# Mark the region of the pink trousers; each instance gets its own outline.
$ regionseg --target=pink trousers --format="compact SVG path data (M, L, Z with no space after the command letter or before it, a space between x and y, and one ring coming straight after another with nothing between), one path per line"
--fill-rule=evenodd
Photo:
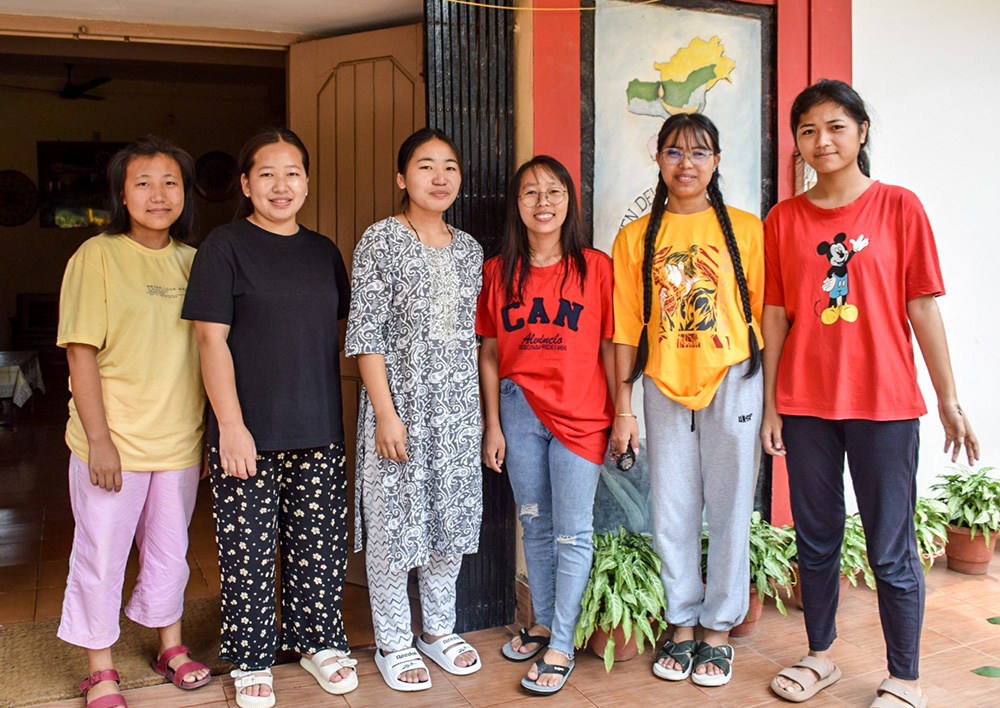
M188 544L187 531L195 505L200 464L181 470L146 472L123 471L121 492L108 491L91 484L88 465L74 454L70 457L69 486L75 525L73 545L58 637L68 643L90 649L103 649L112 646L119 638L119 616L126 565L134 538L139 551L140 573L125 612L131 620L148 627L167 627L180 619L189 571L186 555Z

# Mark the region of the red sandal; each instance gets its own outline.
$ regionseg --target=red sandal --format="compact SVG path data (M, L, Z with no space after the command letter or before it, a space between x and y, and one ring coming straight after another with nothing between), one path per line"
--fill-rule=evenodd
M158 674L165 677L176 686L185 690L193 690L209 683L212 678L210 674L201 679L191 682L184 682L184 677L193 672L210 668L201 662L191 661L182 664L176 671L167 664L174 657L183 654L190 654L189 648L183 645L178 645L164 651L158 659L154 657L151 663L152 669Z
M79 689L85 698L86 708L128 708L125 698L120 693L107 695L96 699L90 702L86 702L86 697L89 690L96 684L106 680L114 680L116 684L120 684L120 677L117 671L113 669L96 671L84 679L79 685Z

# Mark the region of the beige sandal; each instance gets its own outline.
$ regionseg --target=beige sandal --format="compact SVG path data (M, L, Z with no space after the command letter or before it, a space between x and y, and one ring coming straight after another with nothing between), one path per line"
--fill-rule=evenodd
M914 708L927 708L928 698L922 691L894 679L889 678L882 681L876 691L876 697L869 708L900 708L900 703L882 697L883 694L890 694L898 698Z
M770 688L778 697L791 702L801 703L811 698L821 690L833 684L841 678L841 670L835 665L829 664L817 658L808 655L803 657L791 667L781 670L770 684ZM776 680L780 677L794 682L801 686L801 691L791 691L780 686Z

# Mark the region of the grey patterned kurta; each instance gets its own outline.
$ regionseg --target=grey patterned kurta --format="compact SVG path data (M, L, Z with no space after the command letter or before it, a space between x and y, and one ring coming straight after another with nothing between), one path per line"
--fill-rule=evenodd
M396 572L428 563L430 551L442 556L477 552L482 511L481 430L478 384L477 345L474 329L477 297L481 286L482 248L469 234L455 229L453 242L443 249L424 246L394 217L370 225L353 253L352 294L346 345L347 357L368 353L383 353L394 406L407 430L407 462L395 462L378 456L375 446L375 414L366 390L362 388L359 410L356 468L356 550L360 550L364 524L383 524L389 540L386 562ZM363 516L364 487L379 484L384 492L384 513L375 518Z

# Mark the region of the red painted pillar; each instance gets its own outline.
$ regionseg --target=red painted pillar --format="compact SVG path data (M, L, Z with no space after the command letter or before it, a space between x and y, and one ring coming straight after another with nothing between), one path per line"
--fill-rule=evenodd
M564 11L554 12L538 11L533 16L533 142L535 154L548 154L562 162L579 186L581 167L581 87L580 12ZM578 0L535 0L540 7L579 7Z
M852 76L852 27L851 0L777 0L777 130L778 200L794 196L795 178L795 144L789 123L790 109L795 98L802 89L821 78L839 79L850 83ZM791 523L787 470L783 458L774 458L772 470L772 523L779 525Z

